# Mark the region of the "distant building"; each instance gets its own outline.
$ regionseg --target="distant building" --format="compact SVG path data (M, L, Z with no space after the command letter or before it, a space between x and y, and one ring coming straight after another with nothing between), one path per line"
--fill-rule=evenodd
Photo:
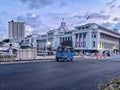
M12 43L13 42L20 42L23 38L24 40L25 34L25 22L14 22L13 20L9 22L8 23L8 36Z
M27 36L24 38L25 39L20 42L20 47L25 49L26 48L37 48L37 41L38 35L34 34L32 34Z
M37 49L42 52L47 49L47 34L43 34L45 35L39 35L37 39Z

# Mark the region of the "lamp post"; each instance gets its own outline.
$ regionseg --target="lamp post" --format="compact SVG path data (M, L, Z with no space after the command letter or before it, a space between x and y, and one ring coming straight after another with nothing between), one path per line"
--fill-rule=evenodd
M47 45L50 46L51 42L47 42Z
M48 51L48 55L52 54L50 53L51 51L51 42L48 41L47 43Z
M47 45L50 50L51 48L51 42L47 42Z

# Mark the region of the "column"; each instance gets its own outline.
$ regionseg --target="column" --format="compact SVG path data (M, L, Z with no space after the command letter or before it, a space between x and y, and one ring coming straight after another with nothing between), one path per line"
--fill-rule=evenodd
M88 49L92 49L92 39L91 35L92 37L92 33L93 32L89 31L87 37L86 35L86 39L87 43L86 41L86 47L88 47Z
M99 49L100 39L100 32L98 30L97 32L96 39L97 37L96 44L96 49L98 50Z
M76 39L76 35L74 34L72 34L72 38L73 48L75 48Z
M83 33L81 33L81 47L83 47Z

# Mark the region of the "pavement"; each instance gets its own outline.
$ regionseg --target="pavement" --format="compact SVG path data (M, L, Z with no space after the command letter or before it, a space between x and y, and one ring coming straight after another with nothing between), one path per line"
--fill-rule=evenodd
M1 64L0 67L0 90L98 90L98 87L101 82L106 83L114 78L116 78L120 76L120 62L115 62L108 60L95 60L87 58L79 58L78 60L74 60L69 62L65 62L45 61L30 63L9 64Z
M31 59L27 60L29 59L22 60L14 60L10 61L0 62L0 64L6 64L19 63L28 63L35 62L48 61L55 61L55 56L38 56L34 59L29 60ZM85 58L86 57L78 56L74 56L74 60L77 60L81 58Z
M120 58L120 54L113 54L110 56L105 56L107 57L102 56L101 58L99 55L98 59L96 56L91 57L93 56L84 56L83 58L95 59L102 60L106 60L111 59L109 60L114 59L115 61L116 58ZM78 57L80 56L75 56Z

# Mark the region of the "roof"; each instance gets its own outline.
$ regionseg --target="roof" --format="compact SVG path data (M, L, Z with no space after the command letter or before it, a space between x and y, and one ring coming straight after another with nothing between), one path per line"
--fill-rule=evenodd
M56 30L51 30L46 33L54 33L55 31Z
M98 27L96 28L101 29L102 29L115 34L120 35L120 33L118 32L116 32L111 29L109 29L105 27L95 23L89 23L87 24L74 27L77 28L85 27L85 26L89 28L90 27L93 25L97 25ZM92 26L92 28L93 28L93 27Z

